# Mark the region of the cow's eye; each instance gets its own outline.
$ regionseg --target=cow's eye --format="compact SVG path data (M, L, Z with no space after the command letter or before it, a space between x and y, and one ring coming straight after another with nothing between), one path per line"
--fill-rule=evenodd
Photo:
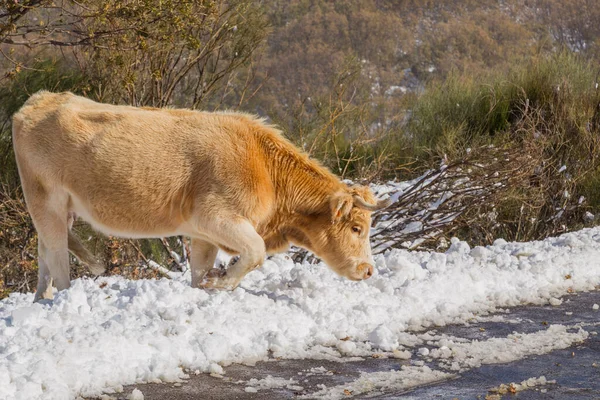
M360 226L353 226L352 229L352 231L358 234L359 234L363 231L362 230Z

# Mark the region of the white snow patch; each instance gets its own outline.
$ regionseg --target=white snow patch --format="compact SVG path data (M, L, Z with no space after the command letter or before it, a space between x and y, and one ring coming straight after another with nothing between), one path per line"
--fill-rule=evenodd
M353 354L357 347L355 343L351 341L341 341L336 344L337 349L341 352L339 353L341 353L345 355L349 355Z
M392 85L385 91L385 95L387 96L391 96L397 94L398 92L402 94L403 94L407 93L408 89L404 86Z
M144 400L144 396L142 392L139 389L135 388L128 397L128 400Z
M586 211L584 215L584 219L589 222L594 221L595 217L596 219L595 215L588 211Z
M329 370L322 366L320 367L314 367L304 371L298 374L302 374L306 377L308 377L316 375L324 375L329 376L333 375L333 372Z
M208 370L209 373L214 374L222 375L224 374L224 370L219 364L213 363L209 365Z
M434 370L426 366L402 366L400 371L388 371L369 373L361 373L361 377L350 383L323 389L315 393L303 396L303 398L326 399L330 400L337 399L348 398L365 393L373 395L384 390L389 391L409 389L418 386L452 378L454 375L440 371Z
M245 383L246 386L245 391L255 393L261 390L279 388L287 388L291 390L303 390L302 386L297 386L298 381L291 379L286 379L278 377L274 377L269 375L265 378L261 379L257 379L253 378L246 382Z
M374 346L383 350L389 351L393 350L398 347L399 344L396 336L388 327L384 325L380 325L374 330L370 333L368 339Z
M505 363L517 360L530 355L544 354L554 350L567 348L586 339L590 335L586 331L580 328L575 332L570 332L569 327L561 325L551 325L546 330L528 334L513 333L505 338L494 338L483 341L474 340L470 342L455 342L455 338L442 338L437 343L440 348L431 350L430 356L435 359L439 359L441 366L454 371L460 371L478 367L484 364Z
M553 306L558 306L562 304L562 300L557 298L552 297L551 299L550 297L549 303Z
M408 360L409 359L412 357L412 353L410 351L406 350L394 350L393 353L393 355L395 358Z
M419 348L418 351L419 355L424 356L424 357L429 355L430 353L429 349L425 347L421 347L423 348Z

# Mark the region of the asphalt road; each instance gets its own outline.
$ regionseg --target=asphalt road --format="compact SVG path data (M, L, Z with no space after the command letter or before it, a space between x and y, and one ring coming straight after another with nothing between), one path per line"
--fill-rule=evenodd
M358 378L361 372L370 372L396 370L411 361L393 359L369 358L358 361L342 362L319 360L274 360L259 363L254 366L233 365L226 368L224 377L215 377L207 374L193 375L185 383L145 384L125 387L123 393L111 398L127 399L135 387L142 392L145 400L238 399L290 399L307 396L319 390L319 385L333 386L346 384ZM456 378L402 392L372 393L352 398L403 399L435 400L444 399L483 399L492 395L489 390L502 384L517 383L532 377L544 376L549 380L556 380L556 383L517 393L503 395L501 399L559 399L564 400L587 399L600 399L600 335L591 334L586 341L570 348L538 356L531 356L511 363L486 365L462 373ZM569 325L600 322L600 312L591 308L595 304L600 304L600 291L567 295L560 306L524 306L513 308L503 316L519 322L484 322L449 326L436 329L437 332L463 338L484 340L494 337L505 337L513 332L531 333L545 329L551 324ZM256 393L247 393L245 383L253 378L262 379L268 376L297 380L299 384L288 387L261 390ZM322 368L328 372L310 375L310 368ZM590 332L600 331L600 326L584 327ZM431 363L432 368L441 369L435 363ZM413 354L413 360L419 358Z

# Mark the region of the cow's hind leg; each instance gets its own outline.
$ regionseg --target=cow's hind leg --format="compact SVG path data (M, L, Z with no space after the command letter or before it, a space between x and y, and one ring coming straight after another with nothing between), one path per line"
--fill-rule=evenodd
M48 265L44 259L45 249L42 241L38 239L38 280L37 287L34 299L34 303L42 299L52 299L52 294L53 280L49 270Z
M68 194L58 188L51 189L42 184L42 180L32 175L22 173L22 184L27 206L38 235L38 284L35 297L35 301L52 298L52 282L60 290L68 288L70 284L69 274L68 241Z
M190 261L192 280L192 287L200 287L202 280L206 274L214 265L218 249L215 245L200 239L192 238L191 243L191 257Z
M200 286L206 288L212 288L232 290L236 288L247 273L259 266L263 263L266 253L264 241L248 221L238 218L223 219L213 227L214 229L211 233L218 244L226 248L233 250L240 255L240 259L228 268L225 273L219 269L210 269L201 282Z
M69 262L67 246L67 219L66 212L61 216L54 212L47 210L47 214L34 216L34 222L38 235L39 266L38 281L38 285L35 300L52 298L51 289L52 281L59 291L70 287L69 270Z

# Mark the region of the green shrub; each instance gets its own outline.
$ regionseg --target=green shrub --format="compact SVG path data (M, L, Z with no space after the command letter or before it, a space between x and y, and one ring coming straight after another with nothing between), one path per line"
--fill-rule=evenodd
M555 55L515 67L507 74L491 73L472 75L454 73L443 82L434 81L429 84L423 95L416 97L409 106L413 112L406 130L414 140L415 152L434 149L438 155L454 154L461 149L478 144L493 143L496 135L508 131L522 117L526 107L542 111L547 122L553 122L570 131L575 127L584 127L592 118L600 96L595 86L597 72L592 64L569 52L562 52Z
M473 148L483 149L485 144L500 147L520 148L539 161L537 166L517 188L507 188L504 198L490 206L499 218L486 234L487 238L499 236L516 240L531 240L577 228L590 221L584 212L589 211L595 214L600 212L600 196L597 184L600 180L600 93L597 87L598 73L594 64L571 52L561 52L551 56L533 60L527 64L516 66L506 74L492 73L470 75L455 73L445 81L431 82L423 94L412 99L410 103L412 114L405 128L404 136L413 140L409 151L417 166L423 168L439 165L440 160L460 160ZM468 225L462 233L476 242L481 239L472 236Z

